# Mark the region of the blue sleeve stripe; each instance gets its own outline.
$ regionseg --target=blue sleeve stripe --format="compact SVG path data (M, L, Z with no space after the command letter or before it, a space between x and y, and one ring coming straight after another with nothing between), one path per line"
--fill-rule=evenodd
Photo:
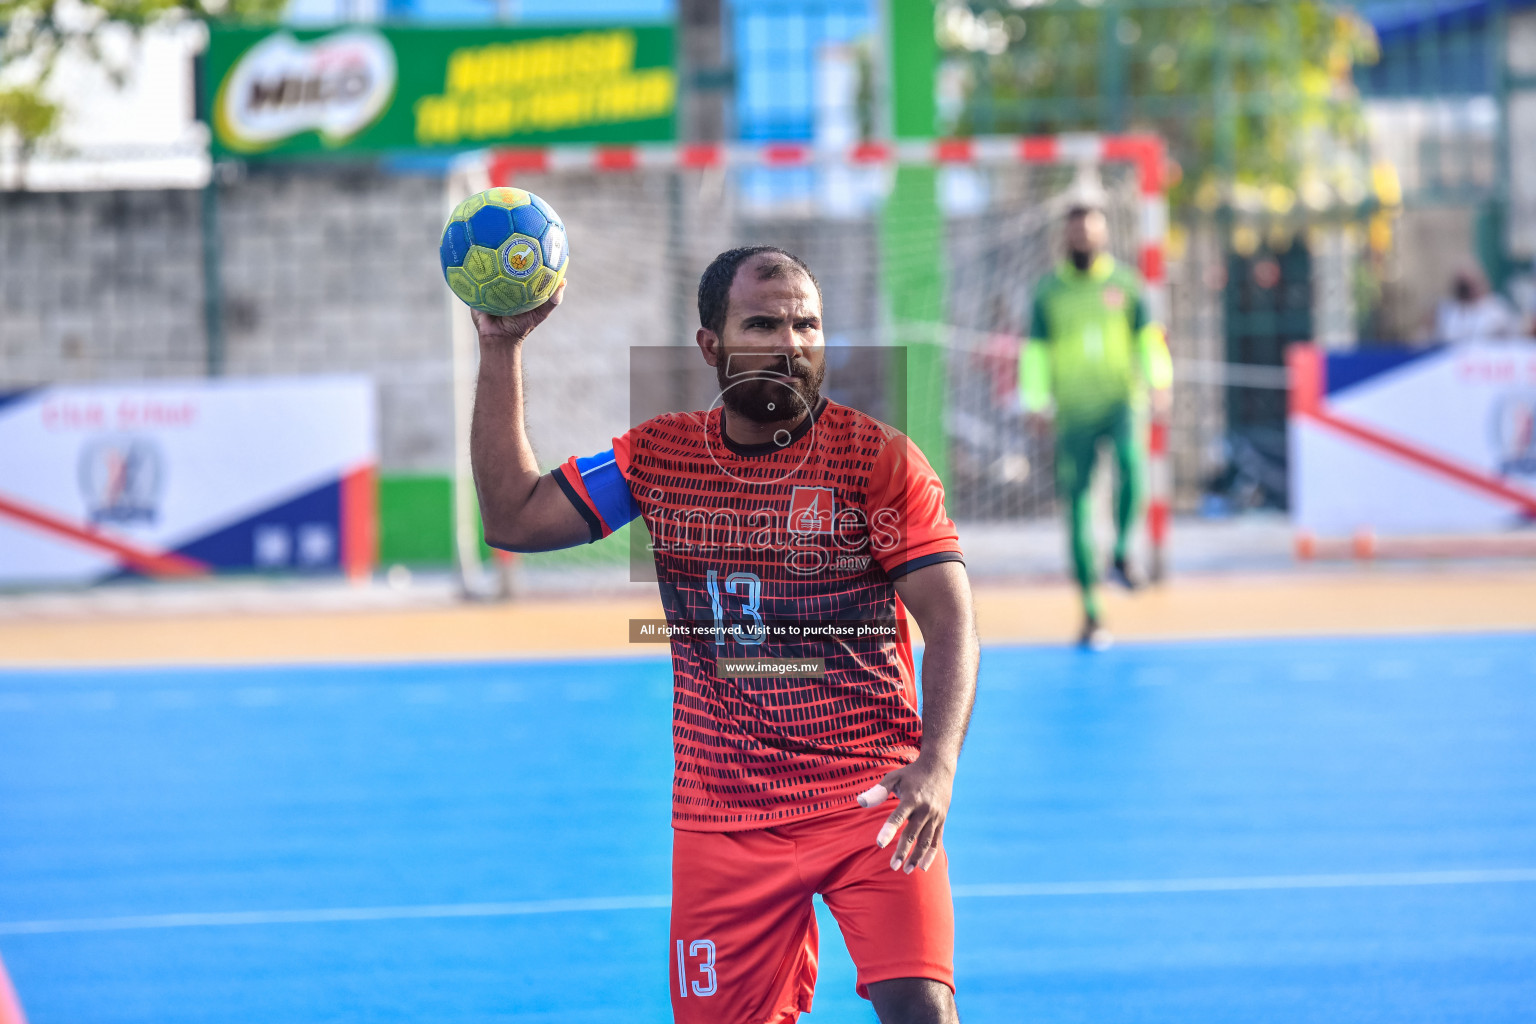
M578 458L576 463L584 485L594 505L610 531L616 530L639 515L639 509L617 464L613 449L585 458Z

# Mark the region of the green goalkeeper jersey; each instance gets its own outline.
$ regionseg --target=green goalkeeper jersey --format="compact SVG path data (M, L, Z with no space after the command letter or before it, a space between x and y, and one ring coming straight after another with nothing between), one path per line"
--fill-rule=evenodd
M1165 389L1171 382L1171 362L1161 329L1149 319L1138 277L1107 255L1100 255L1086 272L1064 262L1036 285L1029 338L1020 363L1021 391L1026 409L1039 412L1055 402L1057 421L1064 426L1101 420L1118 407L1136 399L1145 386Z

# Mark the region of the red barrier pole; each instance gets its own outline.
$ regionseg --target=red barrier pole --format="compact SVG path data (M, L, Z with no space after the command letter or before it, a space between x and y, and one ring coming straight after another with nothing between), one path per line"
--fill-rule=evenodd
M1151 544L1151 557L1150 574L1153 581L1161 581L1165 572L1165 547L1169 529L1171 481L1167 455L1169 430L1166 417L1155 415L1150 424L1148 472L1149 477L1148 525Z
M370 580L377 559L378 543L377 481L375 466L369 465L352 470L342 478L340 495L341 543L340 562L345 573L355 584Z

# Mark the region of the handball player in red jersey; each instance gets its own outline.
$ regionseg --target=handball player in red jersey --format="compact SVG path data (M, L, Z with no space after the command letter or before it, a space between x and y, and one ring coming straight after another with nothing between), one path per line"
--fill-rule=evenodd
M819 948L812 896L819 892L840 926L857 969L857 987L885 1023L958 1021L953 992L953 910L942 833L975 689L978 653L969 583L939 480L910 439L882 423L819 395L825 370L819 285L805 263L783 250L758 245L722 253L700 279L698 347L719 378L721 395L711 410L658 415L614 439L612 448L542 475L525 431L520 358L523 343L564 297L515 318L476 314L481 359L470 443L486 541L515 552L549 550L598 540L638 516L647 520L667 620L689 630L671 639L674 678L673 887L668 981L676 1021L692 1024L790 1023L810 1009ZM910 644L905 636L789 638L828 623L896 623L910 613L925 638L920 714ZM743 675L742 659L822 658L823 676Z

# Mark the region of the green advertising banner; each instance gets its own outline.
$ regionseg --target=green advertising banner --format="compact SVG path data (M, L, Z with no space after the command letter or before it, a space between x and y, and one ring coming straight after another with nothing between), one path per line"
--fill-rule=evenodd
M677 91L671 25L448 29L350 26L327 31L213 26L206 57L206 105L212 124L212 149L216 156L372 153L406 150L454 150L490 145L541 145L555 143L628 143L672 140Z

